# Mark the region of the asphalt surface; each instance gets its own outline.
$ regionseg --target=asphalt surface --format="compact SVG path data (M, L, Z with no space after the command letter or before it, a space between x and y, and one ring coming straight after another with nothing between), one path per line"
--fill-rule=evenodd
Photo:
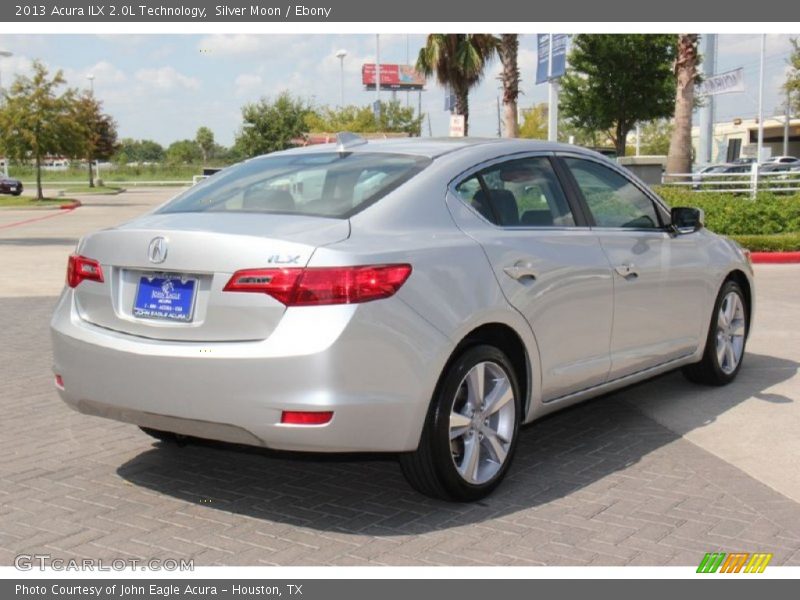
M0 411L0 564L11 564L18 553L45 553L64 558L193 558L196 565L300 564L517 565L696 565L708 551L773 552L773 564L800 565L800 408L800 352L796 343L800 314L795 297L800 266L757 267L757 316L743 369L734 385L716 389L696 387L675 373L572 408L524 428L514 466L503 486L486 501L462 506L429 500L409 489L392 457L291 455L210 443L179 447L156 442L132 426L77 414L61 403L52 388L48 319L63 281L66 257L84 232L122 222L164 201L175 190L141 190L118 196L85 198L85 205L74 212L1 210L0 220Z

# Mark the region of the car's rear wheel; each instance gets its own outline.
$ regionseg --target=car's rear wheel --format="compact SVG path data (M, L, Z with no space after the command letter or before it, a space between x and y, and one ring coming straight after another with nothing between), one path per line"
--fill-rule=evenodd
M749 326L746 298L739 284L729 279L722 286L715 303L703 357L700 362L684 367L683 372L687 379L696 383L719 386L727 384L734 380L742 365Z
M435 393L418 449L400 456L401 468L409 483L420 492L432 497L458 501L473 501L485 497L497 487L509 468L517 442L522 403L519 385L512 364L504 353L492 346L480 345L468 349L449 364Z

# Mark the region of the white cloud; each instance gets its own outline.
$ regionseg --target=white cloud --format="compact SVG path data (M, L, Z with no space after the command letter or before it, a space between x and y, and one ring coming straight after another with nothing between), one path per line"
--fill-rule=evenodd
M304 36L292 35L275 35L263 34L259 35L237 34L227 35L210 35L201 39L199 45L200 52L207 55L224 57L235 56L257 56L278 58L287 56L296 45L303 43Z
M153 88L165 91L180 89L196 90L200 87L200 83L199 79L181 74L174 67L168 66L157 68L146 68L138 70L135 74L136 80Z
M249 73L245 73L238 75L234 81L234 94L238 97L257 97L263 94L264 88L265 88L264 81L261 75Z

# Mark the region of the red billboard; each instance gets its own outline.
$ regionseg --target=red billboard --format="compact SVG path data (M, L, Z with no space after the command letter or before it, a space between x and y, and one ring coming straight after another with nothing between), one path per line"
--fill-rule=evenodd
M419 73L410 65L386 64L380 64L380 85L382 90L422 90L425 83L425 77ZM362 66L362 84L368 89L375 90L376 80L376 65L373 63L367 63Z

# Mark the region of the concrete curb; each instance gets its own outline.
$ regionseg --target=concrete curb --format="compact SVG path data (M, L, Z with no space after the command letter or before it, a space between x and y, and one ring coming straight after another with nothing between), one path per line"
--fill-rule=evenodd
M800 251L795 251L791 252L751 252L750 256L752 263L759 264L791 264L800 263Z

